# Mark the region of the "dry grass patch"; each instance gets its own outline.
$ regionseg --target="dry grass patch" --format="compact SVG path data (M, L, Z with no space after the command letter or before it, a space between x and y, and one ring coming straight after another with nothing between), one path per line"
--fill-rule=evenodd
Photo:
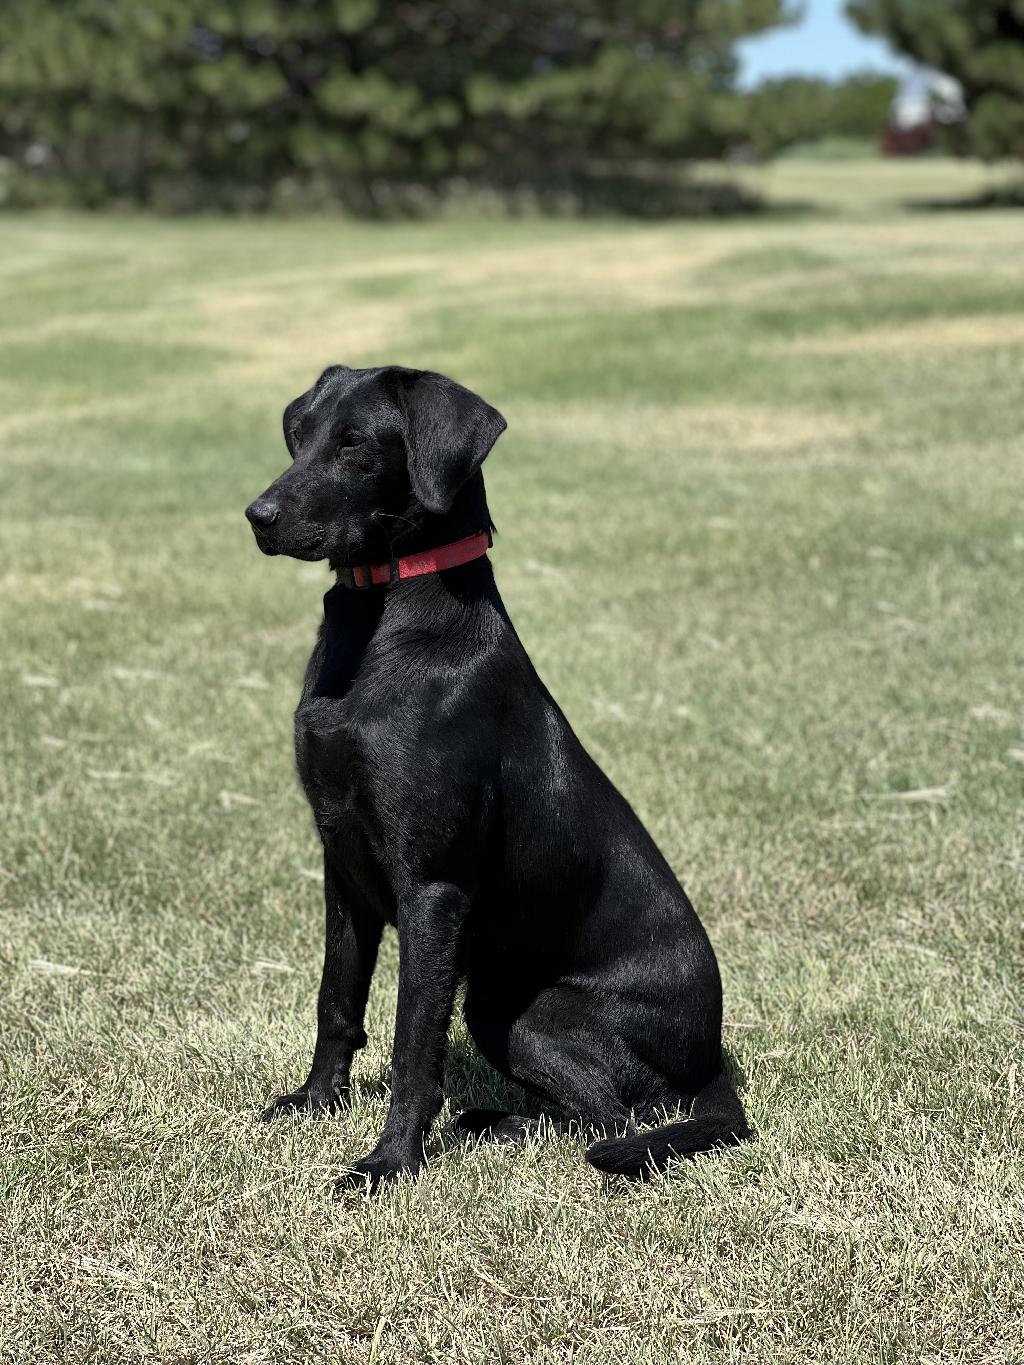
M56 409L45 403L35 404L0 415L0 437L10 442L3 451L4 463L30 460L40 452L36 441L40 433L73 430L78 423L115 419L136 413L151 401L148 395L137 394L60 404ZM68 451L64 458L74 459L74 451Z
M398 354L410 327L410 306L403 300L355 301L345 296L343 278L327 278L307 290L289 291L286 308L274 295L254 290L237 299L230 288L207 291L197 302L197 311L206 340L235 350L239 356L218 366L214 382L219 385L262 380L292 384L297 392L307 387L318 371L329 363L369 364L384 352Z
M847 333L805 337L784 344L787 350L801 354L818 355L841 355L866 353L906 353L918 350L963 350L1024 344L1024 317L999 315L939 318L888 326L871 327Z
M703 226L682 225L671 228L619 231L612 235L582 236L568 254L561 243L532 245L519 250L496 250L473 253L452 262L451 274L459 286L478 290L488 299L496 296L520 309L541 310L553 299L580 307L656 307L702 297L705 291L701 275L735 248L730 235L713 233Z
M527 407L519 420L520 429L538 441L548 438L575 445L612 445L634 453L641 450L698 452L710 448L723 454L775 454L846 441L872 431L877 425L877 415L852 416L830 411L767 405L693 404L624 407L596 402Z

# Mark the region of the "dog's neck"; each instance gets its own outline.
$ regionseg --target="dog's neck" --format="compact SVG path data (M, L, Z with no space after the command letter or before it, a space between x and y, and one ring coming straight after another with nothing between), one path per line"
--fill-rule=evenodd
M425 638L437 633L454 639L487 601L504 617L489 559L484 555L445 571L443 576L433 572L364 589L346 586L353 562L331 565L339 579L324 598L323 654L313 694L323 697L345 698L368 654L381 647L392 660L413 639L420 648ZM367 556L360 564L378 564L454 544L473 534L492 529L481 477L477 475L460 493L448 514L427 516L404 537L366 540Z
M418 554L456 543L479 532L493 529L487 505L482 476L478 473L458 494L451 508L443 514L425 513L416 521L380 514L359 539L358 547L347 552L344 560L330 560L330 566L336 574L358 565L386 563L390 560Z
M507 619L494 579L492 566L486 555L440 573L432 573L358 591L338 583L325 594L320 667L313 689L314 695L344 699L368 657L384 661L391 672L407 657L430 651L430 641L445 640L449 648L457 640L464 649Z

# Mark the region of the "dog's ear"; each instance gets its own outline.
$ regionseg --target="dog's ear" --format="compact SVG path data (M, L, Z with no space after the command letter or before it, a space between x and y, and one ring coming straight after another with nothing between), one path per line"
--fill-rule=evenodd
M403 382L407 422L406 438L410 479L415 496L429 512L441 515L449 510L459 490L479 468L506 426L505 420L499 412L474 393L447 377L431 371L403 371Z

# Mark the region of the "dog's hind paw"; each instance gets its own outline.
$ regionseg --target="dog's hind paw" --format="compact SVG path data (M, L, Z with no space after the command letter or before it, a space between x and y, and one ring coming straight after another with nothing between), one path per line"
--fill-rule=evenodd
M499 1110L477 1108L463 1111L446 1127L445 1134L455 1140L469 1140L476 1139L501 1143L513 1143L521 1141L527 1137L532 1126L529 1118Z

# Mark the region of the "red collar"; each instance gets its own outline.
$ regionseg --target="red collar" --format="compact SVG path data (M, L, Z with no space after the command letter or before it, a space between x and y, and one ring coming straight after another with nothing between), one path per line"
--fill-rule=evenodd
M341 567L338 571L338 584L346 587L362 589L377 585L385 585L463 565L485 555L492 544L491 532L486 529L452 543L376 564L363 564Z

